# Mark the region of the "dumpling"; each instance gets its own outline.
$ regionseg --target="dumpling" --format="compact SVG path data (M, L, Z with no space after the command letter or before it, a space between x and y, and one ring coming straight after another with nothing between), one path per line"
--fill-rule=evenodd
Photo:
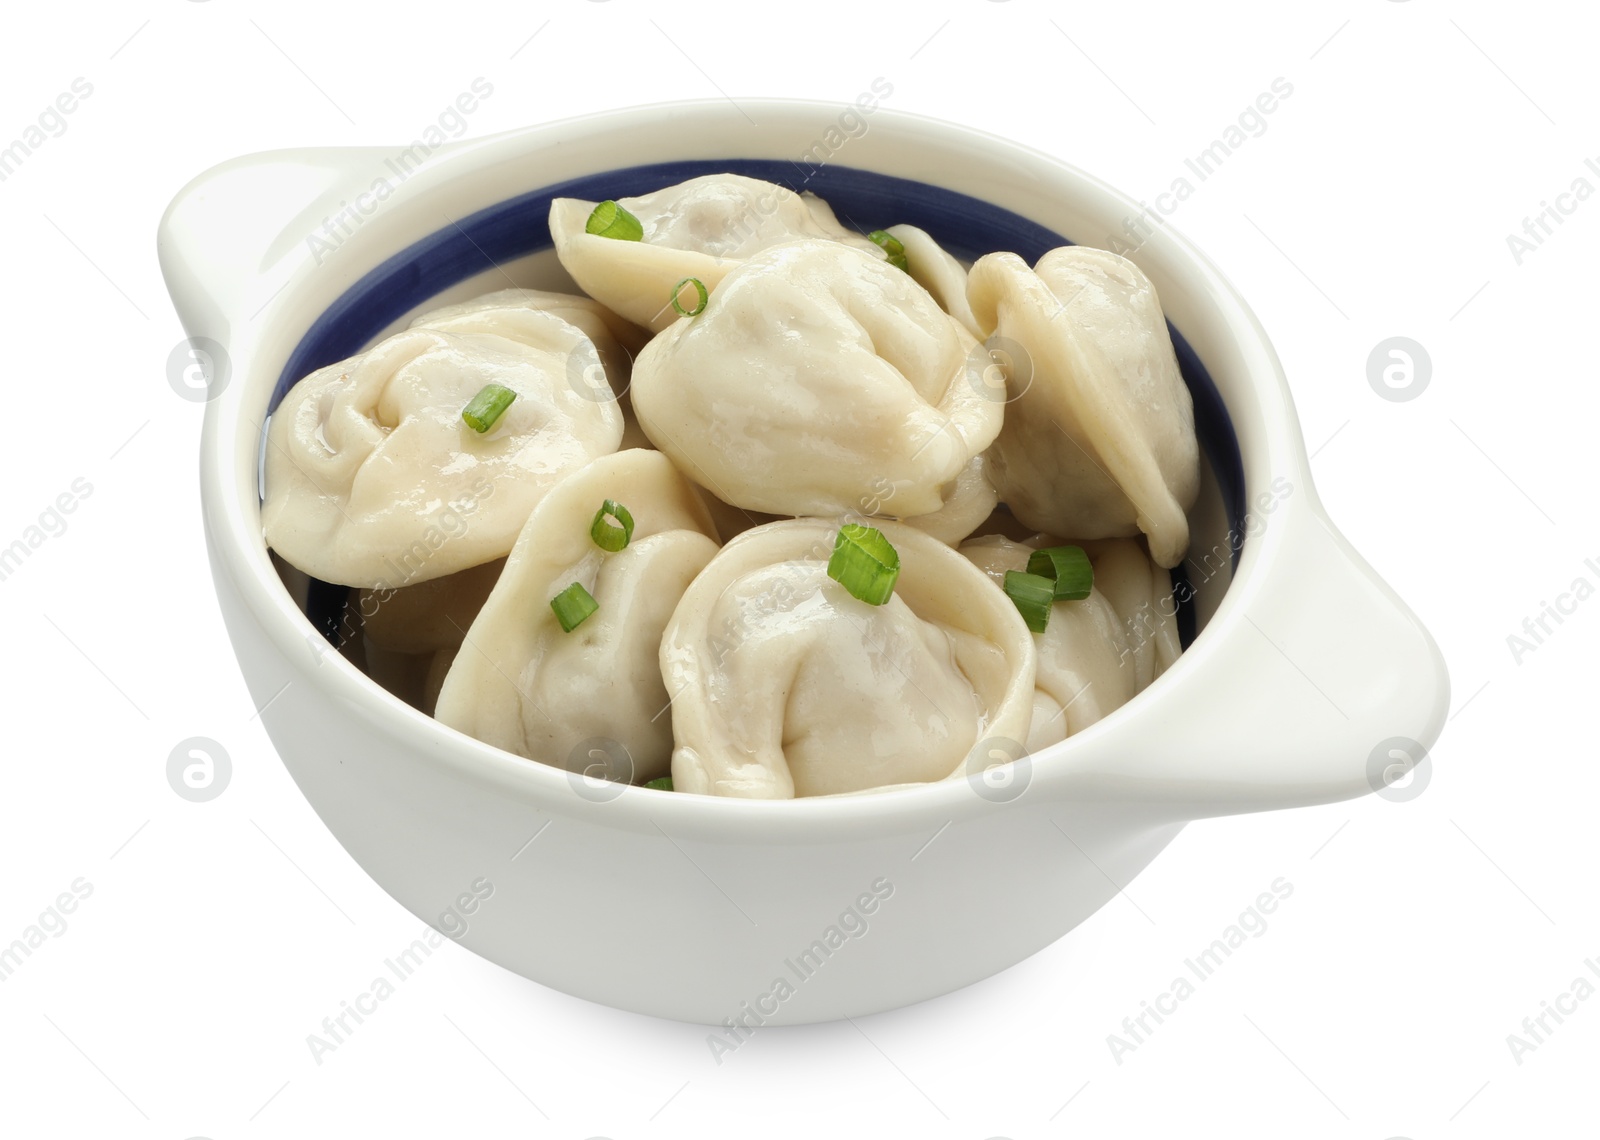
M569 362L596 348L581 329L549 310L498 308L442 319L447 328L415 327L388 337L361 354L311 373L292 388L269 421L263 521L266 540L284 559L317 579L355 586L389 589L447 575L506 555L533 506L565 474L618 447L623 427L618 401L581 393L569 380ZM462 409L490 382L509 388L517 397L484 435L463 423Z
M774 799L856 792L877 787L940 780L965 771L970 756L992 754L979 743L1023 742L1030 724L1036 655L1032 639L1011 601L955 550L906 525L887 521L876 524L898 553L901 571L889 600L878 607L859 600L826 573L838 523L805 518L775 522L744 533L725 546L683 595L663 635L660 651L661 670L672 701L674 790L721 796Z
M901 242L910 275L929 292L943 309L977 338L983 337L967 297L968 272L961 262L943 248L927 232L908 224L889 226L886 232Z
M1015 518L1004 504L1000 504L990 516L969 535L969 539L992 536L999 536L1008 538L1018 542L1025 542L1037 536L1038 532L1032 530Z
M713 291L731 269L762 249L804 237L845 243L882 259L885 255L870 240L841 226L826 203L810 194L800 194L771 183L728 173L701 176L645 195L616 200L642 224L643 236L638 240L623 240L585 232L596 202L566 198L553 200L548 226L561 264L584 291L635 323L659 333L678 317L670 301L674 286L686 277L695 277Z
M638 782L666 774L673 750L669 698L657 663L662 631L685 588L718 551L711 519L693 486L657 451L627 450L597 460L561 481L543 498L528 519L493 590L449 668L438 697L436 718L464 733L518 755L577 772L592 768L596 755L606 757L609 777ZM626 507L635 524L630 542L615 554L602 550L590 536L594 516L608 498ZM564 632L549 602L576 581L598 602L598 609L569 632ZM618 756L626 758L623 771L614 768Z
M579 295L522 288L507 288L428 311L413 320L412 327L423 327L455 332L494 331L492 313L503 310L523 309L549 312L578 327L598 351L604 370L601 380L614 389L625 389L631 360L650 338L642 327L626 320L591 298ZM589 356L580 345L580 355Z
M1004 406L970 381L966 360L976 341L903 271L857 249L833 242L800 241L762 251L728 274L699 316L682 319L653 339L635 362L631 396L643 430L686 474L732 506L787 516L882 515L902 518L936 512L956 490L959 476L999 433Z
M396 589L363 589L358 592L357 604L365 637L381 649L399 653L420 654L458 647L496 583L506 560L502 558L452 574Z
M449 332L495 331L497 310L530 309L553 313L579 328L588 340L579 343L566 363L566 382L577 394L597 402L616 402L624 423L620 449L649 445L632 414L628 395L632 362L649 339L649 333L586 296L511 287L429 312L415 319L412 327L427 327Z
M502 558L454 573L396 589L353 589L349 605L359 621L358 637L352 638L362 647L362 669L382 687L431 716L446 669L496 581L506 559Z
M1180 651L1169 573L1154 566L1137 539L1113 539L1082 543L1094 569L1094 585L1089 598L1054 602L1045 631L1033 636L1038 653L1032 721L1025 743L1030 753L1061 741L1105 717L1143 690L1174 661ZM969 540L958 549L1003 589L1006 571L1024 571L1034 550L1063 544L1041 535L1023 544L998 535Z
M628 394L633 360L651 337L647 331L587 297L513 287L423 314L412 325L458 332L493 327L493 310L524 308L552 312L578 327L588 337L567 360L566 379L568 386L585 398L601 402L616 402L623 419L623 432L618 450L651 446L636 421Z
M1010 369L1004 427L990 453L991 475L1000 497L1025 524L1043 532L1091 538L1147 535L1152 556L1163 568L1177 565L1190 542L1186 512L1198 495L1199 467L1191 398L1180 373L1154 286L1132 262L1104 250L1071 245L1047 252L1032 271L1016 254L996 253L980 258L969 274L969 299L980 328L1019 344L1024 358Z
M1089 556L1094 569L1096 590L1103 593L1121 618L1128 635L1130 658L1134 666L1136 692L1141 691L1176 661L1182 650L1176 615L1177 608L1170 570L1156 565L1138 540L1108 539L1077 542ZM1031 540L1040 548L1061 543L1041 536Z
M906 523L952 546L959 544L991 517L998 504L998 496L988 476L986 455L981 452L958 474L943 506L937 511L904 519Z

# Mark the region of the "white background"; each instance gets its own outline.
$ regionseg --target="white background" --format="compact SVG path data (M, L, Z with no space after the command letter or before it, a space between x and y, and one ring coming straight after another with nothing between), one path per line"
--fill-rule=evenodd
M1592 1135L1600 998L1591 998L1518 1064L1505 1039L1600 960L1594 724L1598 602L1586 602L1518 663L1505 639L1600 559L1592 496L1597 380L1590 344L1600 201L1587 201L1518 266L1505 240L1600 157L1591 6L1378 0L1082 5L966 1L901 6L590 3L404 6L132 0L131 4L27 5L9 15L0 85L0 141L16 137L79 76L94 92L0 187L6 397L0 547L80 477L94 490L1 589L9 734L0 817L0 943L10 942L80 876L94 892L0 989L0 1071L6 1135L230 1138L366 1135L1029 1137L1068 1134L1420 1138ZM918 1007L848 1023L765 1032L718 1066L700 1029L601 1008L539 988L448 943L336 1052L314 1062L305 1038L369 983L420 928L348 859L301 798L262 734L213 605L194 477L201 408L173 394L164 363L181 336L158 273L152 236L162 207L191 175L234 154L283 146L404 143L480 75L495 89L469 121L472 136L662 98L774 95L849 101L879 75L895 85L884 105L985 128L1057 154L1141 198L1154 198L1278 76L1294 95L1171 219L1213 256L1255 307L1284 359L1330 514L1437 636L1453 670L1453 714L1421 795L1193 825L1117 900L1060 943L998 977ZM1278 876L1295 888L1269 924L1133 1053L1114 1061L1106 1041ZM178 740L203 734L233 756L233 782L212 803L186 803L167 786L165 760ZM1425 345L1434 375L1420 399L1391 403L1367 384L1368 352L1394 334Z

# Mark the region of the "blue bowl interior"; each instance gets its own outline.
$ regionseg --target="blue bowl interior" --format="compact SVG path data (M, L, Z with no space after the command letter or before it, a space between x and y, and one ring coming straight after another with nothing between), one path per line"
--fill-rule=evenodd
M551 201L558 196L594 200L635 196L705 174L731 172L818 194L830 204L841 221L863 233L903 222L918 226L958 257L969 262L988 252L1008 250L1032 263L1050 249L1070 243L1069 239L1006 209L926 183L830 164L809 171L788 160L718 159L626 167L541 188L495 204L431 234L389 258L349 288L313 324L289 356L270 401L269 414L297 380L315 370L358 353L392 323L454 285L493 268L553 247L547 223ZM1182 332L1168 322L1179 366L1193 399L1197 436L1222 496L1234 566L1243 546L1244 480L1238 442L1219 391ZM334 644L343 619L349 588L312 580L306 602L307 617ZM1185 566L1173 569L1180 635L1186 648L1196 635L1196 614Z

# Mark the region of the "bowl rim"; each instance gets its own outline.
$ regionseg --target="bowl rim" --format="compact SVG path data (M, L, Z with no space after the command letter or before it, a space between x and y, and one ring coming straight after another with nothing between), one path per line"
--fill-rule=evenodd
M245 327L224 318L235 379L206 406L201 451L202 499L214 573L227 574L251 615L288 662L315 678L325 695L390 736L402 737L457 775L494 784L549 810L648 832L657 817L706 838L769 840L814 833L820 820L851 830L914 829L1008 806L973 794L960 777L878 793L773 801L667 794L632 786L603 803L572 794L567 771L524 759L458 733L388 693L337 653L318 654L306 635L317 636L278 579L261 538L254 479L241 486L241 442L257 436L240 428L245 393L272 392L278 368L264 366L257 351L274 338L296 343L280 331L313 266L308 252L282 256L276 279L262 272L249 291L252 298L273 294ZM798 99L719 100L703 99L607 110L440 146L381 218L357 230L339 249L350 283L419 236L386 245L387 236L437 188L584 136L647 135L692 119L701 131L735 126L748 108L791 128L837 117L840 104ZM1206 305L1244 363L1248 382L1223 397L1238 438L1247 498L1269 472L1290 472L1298 481L1287 510L1320 514L1286 377L1262 327L1238 291L1200 250L1164 221L1144 240L1152 255L1189 277L1194 303ZM1199 683L1211 652L1242 613L1281 546L1285 527L1273 526L1248 541L1214 614L1188 650L1129 707L1029 759L1031 787L1067 778L1075 758L1112 738L1135 737L1140 716L1159 715L1163 697ZM1109 205L1126 216L1140 215L1141 204L1054 155L985 131L905 111L878 108L871 125L913 145L931 142L947 151L983 151L1103 209ZM198 176L178 195L162 223L163 235L182 225L177 208L220 174L266 160L291 163L370 153L383 148L327 148L241 157ZM169 270L167 279L182 312L195 282ZM543 175L537 186L560 181ZM681 156L705 157L698 148Z

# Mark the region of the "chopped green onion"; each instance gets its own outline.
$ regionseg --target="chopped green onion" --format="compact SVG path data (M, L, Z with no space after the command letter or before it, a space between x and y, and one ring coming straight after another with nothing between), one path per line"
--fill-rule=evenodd
M1081 600L1089 597L1093 586L1093 569L1087 554L1081 547L1068 545L1038 550L1031 555L1027 564L1027 573L1054 580L1054 600Z
M1004 574L1004 589L1024 619L1030 631L1034 633L1043 633L1047 627L1054 598L1054 582L1049 578L1033 574L1011 570Z
M606 200L597 205L587 220L585 233L618 240L641 241L643 236L643 226L637 218L613 200Z
M706 287L697 277L686 277L678 282L672 293L672 306L682 316L694 317L700 314L705 308L708 302L708 291ZM683 308L680 301L680 295L684 285L693 285L698 294L698 302L691 310Z
M490 383L482 388L462 410L462 420L480 434L486 433L492 429L509 406L518 397L514 391L496 383Z
M884 249L889 263L904 271L909 271L908 262L903 244L894 236L883 230L876 230L867 235L869 239Z
M614 500L606 499L593 518L590 533L593 540L600 548L608 552L618 552L628 545L634 532L635 524L630 512L622 505ZM607 522L608 517L616 519L621 525L617 526Z
M564 631L569 633L599 609L598 603L580 583L574 582L563 590L551 600L550 605Z
M652 780L646 782L643 787L670 792L674 790L673 781L671 776L666 776Z
M827 567L828 576L839 582L856 598L873 605L882 605L888 601L899 573L900 565L898 554L882 533L877 529L856 524L846 524L840 528Z

